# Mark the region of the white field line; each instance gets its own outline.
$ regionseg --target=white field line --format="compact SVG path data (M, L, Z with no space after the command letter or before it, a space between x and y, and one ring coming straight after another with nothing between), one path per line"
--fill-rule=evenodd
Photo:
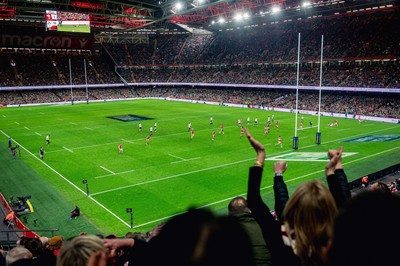
M134 170L126 170L128 171L119 172L113 173L115 174L110 174L99 176L93 177L96 179L110 176L119 175L132 172L136 171Z
M40 114L44 115L46 113L40 112Z
M17 144L24 150L33 157L42 163L48 168L73 187L80 192L85 195L87 195L85 191L84 191L78 187L76 185L66 178L53 168L47 164L47 163L36 156L19 143L15 141L13 141ZM98 205L117 219L128 227L130 227L130 225L118 216L103 205L93 198L92 199L92 195L87 197ZM8 135L1 130L0 131L1 133L7 137L9 137Z
M41 136L42 136L40 133L36 132L35 133L36 135Z
M200 159L202 157L194 157L196 158L192 158L179 161L171 162L171 164L179 163L183 162L187 162L188 161Z
M68 122L73 125L77 125L77 123L72 122Z
M99 167L101 168L111 173L111 174L115 175L115 172L112 171L102 166Z
M367 125L363 125L363 127L372 126L374 126L374 124L365 124Z
M170 218L178 215L183 213L185 212L181 212L173 215L166 216L155 220L144 223L137 225L135 225L135 229L149 224L153 224ZM350 164L355 162L369 158L383 153L389 152L396 149L399 149L400 147L396 147L391 149L373 154L371 155L356 159L352 161L342 164L345 165ZM311 175L324 172L324 168L323 170L316 171L299 177L288 179L284 182L287 183L292 182L296 180L304 178ZM199 209L204 208L224 202L230 201L233 197L229 197L231 198L228 198L217 201L198 207L196 208ZM265 190L265 189L273 187L273 185L268 185L268 186L260 188L260 190ZM234 196L246 196L247 192Z
M20 123L18 122L14 122L18 125L20 125Z
M3 115L1 116L5 117L7 116Z
M186 161L186 159L179 157L171 154L167 154L170 156L181 160Z
M64 146L63 145L63 149L64 149L72 153L73 153L73 150L70 149Z
M351 128L346 128L344 129L340 129L336 131L342 131L349 130Z
M302 129L298 128L298 130L305 130L315 128L317 128L317 126L311 126L313 127L307 126L303 126L303 128Z
M31 129L25 126L24 127L25 129L29 130Z
M134 144L134 142L129 140L123 139L121 139L122 141L127 142L133 144Z
M128 188L129 187L136 186L139 184L133 184L133 185L121 187L119 188L101 192L93 194L87 197L90 199L121 222L128 227L130 227L130 225L118 216L96 200L92 197L96 194L101 194L112 191L120 189ZM18 145L32 156L41 162L64 180L76 189L85 195L86 195L86 192L82 190L74 184L69 180L55 170L42 160L36 156L24 147L19 144L19 143L15 141ZM201 170L203 171L235 164L252 160L255 158L243 160L235 162L221 166L217 166ZM136 226L139 227L159 221L166 218L162 218L155 220ZM383 131L389 130L398 127L396 126L388 128L374 131L368 133L371 133L369 134ZM343 138L325 142L325 144L339 141L344 139L348 139L350 137L345 137ZM301 177L294 179L287 180L286 182L290 182L297 179L302 178L312 174L308 174ZM319 144L314 144L307 146L303 147L303 149L316 146ZM167 178L163 178L151 181L146 183L156 182L160 180L164 180ZM350 138L353 138L359 136L365 135L364 133L362 134L355 135ZM280 152L271 155L276 155L286 153L284 152ZM10 137L1 130L0 132L7 137ZM214 202L204 206L210 206L217 203ZM322 170L315 173L323 172L325 170ZM270 187L270 186L263 188L264 189ZM192 172L186 173L186 174L190 174ZM93 146L99 146L98 144ZM217 202L223 202L223 200ZM167 217L173 217L172 215ZM347 162L343 164L348 164ZM363 159L361 158L356 160Z
M91 194L93 196L110 192L123 189L129 188L137 186L156 182L166 180L177 177L191 174L210 170L219 168L231 165L242 163L247 161L254 160L254 158L250 158L252 159L246 159L230 163L215 166L201 169L189 172L179 174L151 180L138 183L120 187L115 188ZM269 157L281 154L292 152L292 150L288 151L284 151L273 154L267 157ZM343 138L334 140L324 143L330 143L339 141L344 139L348 139L350 137L345 137ZM368 133L373 133L381 131L387 130L398 127L396 126L397 127L388 128L374 131ZM306 146L301 149L303 149L311 147L318 146L318 144L311 144L313 145ZM360 135L355 135L350 138L353 138L359 136L366 135L364 134L358 134Z
M84 128L92 131L94 130L94 129L87 127Z

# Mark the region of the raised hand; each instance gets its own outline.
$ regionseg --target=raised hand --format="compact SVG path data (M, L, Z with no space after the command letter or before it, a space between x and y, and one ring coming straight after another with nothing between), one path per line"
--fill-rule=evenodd
M331 175L329 174L334 174L334 170L337 169L342 169L342 158L343 146L342 146L337 150L328 150L328 157L329 161L327 165L326 164L325 172L326 176Z

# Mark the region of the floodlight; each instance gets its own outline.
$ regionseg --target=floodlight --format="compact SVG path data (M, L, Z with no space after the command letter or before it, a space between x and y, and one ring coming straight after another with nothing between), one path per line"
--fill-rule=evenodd
M238 13L234 16L234 19L239 21L242 20L243 17L242 14Z
M276 6L275 6L273 7L272 8L272 13L279 13L281 11L280 7Z
M220 23L224 23L225 21L226 20L222 17L220 18L219 18L218 22Z
M183 4L181 2L177 2L175 5L176 12L177 11L178 11L182 9L183 9Z
M303 2L302 6L305 7L309 6L312 4L310 2L306 1L307 2Z

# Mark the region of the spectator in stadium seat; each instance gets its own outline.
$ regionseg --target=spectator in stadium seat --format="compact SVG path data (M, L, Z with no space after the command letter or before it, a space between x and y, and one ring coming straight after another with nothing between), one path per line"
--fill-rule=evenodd
M334 235L331 248L329 254L330 262L330 266L354 266L369 265L390 266L398 264L398 255L399 249L396 241L400 236L398 228L400 223L400 218L398 210L400 210L400 198L390 193L383 193L375 191L365 190L353 197L348 206L335 220Z
M106 246L110 249L112 253L117 253L122 248L126 247L130 248L129 255L130 253L129 265L144 265L148 266L169 265L202 266L200 265L217 266L224 265L237 266L248 266L253 265L253 254L249 238L247 234L234 217L224 216L217 217L210 210L190 208L187 212L176 216L167 221L158 235L147 242L134 239L104 239ZM98 259L98 254L92 255ZM103 255L103 261L106 259Z
M79 235L67 240L62 246L59 254L57 258L57 266L86 266L88 262L91 255L99 251L106 251L105 246L102 239L97 236L93 235Z
M58 256L58 255L60 252L61 247L63 246L64 238L63 236L54 236L49 239L48 249L55 255L53 256Z
M6 266L5 255L6 257L6 251L2 249L0 249L0 266Z
M271 255L266 243L264 239L259 225L252 215L250 210L247 206L247 200L243 197L239 196L234 198L229 202L228 207L228 215L235 217L246 231L250 238L253 250L254 261L254 265L258 266L265 265L271 265Z
M368 189L371 191L379 191L385 193L390 194L392 193L387 184L386 184L381 181L378 181L371 184Z
M9 251L7 252L6 259L6 264L7 266L18 265L31 265L32 259L32 254L29 250L24 247L20 246L16 246Z
M248 189L248 205L253 215L262 229L265 240L269 244L274 265L327 265L327 253L332 236L334 219L338 212L337 204L342 206L349 192L340 190L346 190L348 186L341 186L340 179L341 158L342 148L338 150L329 150L327 155L330 159L326 167L326 175L333 190L338 194L335 198L320 180L315 180L302 183L289 198L287 188L282 176L288 167L285 161L279 161L274 164L275 178L274 176L275 209L279 222L275 220L269 208L262 200L260 193L260 188L265 157L265 150L263 145L252 137L246 128L246 134L257 155L255 165L250 167ZM281 223L283 223L288 242L285 242L281 232ZM334 171L338 172L337 176ZM338 204L335 200L339 200Z

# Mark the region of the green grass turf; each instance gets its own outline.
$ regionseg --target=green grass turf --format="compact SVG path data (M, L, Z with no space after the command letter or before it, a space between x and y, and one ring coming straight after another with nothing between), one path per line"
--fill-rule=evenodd
M262 190L265 199L273 209L272 172L273 161L268 158L293 152L323 152L344 145L344 151L357 153L343 159L349 181L398 163L400 156L400 139L384 142L343 142L350 139L368 135L400 135L400 124L365 121L359 124L356 119L338 119L339 127L328 127L333 117L321 117L322 144L314 145L317 127L309 128L308 124L310 119L317 125L317 116L305 115L304 129L298 131L299 150L292 150L295 114L254 109L143 99L143 100L68 105L7 108L1 110L0 125L2 142L0 146L2 179L0 189L6 197L31 194L35 213L27 214L29 227L35 230L46 228L57 228L60 234L68 237L82 232L124 235L128 231L146 232L162 221L191 207L208 207L219 213L226 213L226 206L231 198L246 193L248 168L253 165L256 155L246 138L239 139L240 130L237 126L237 120L251 118L250 132L265 145L267 153ZM324 169L326 162L302 161L288 161L289 167L284 176L291 193L300 183L310 179L320 178L324 180ZM148 117L154 120L142 120L143 132L138 131L138 121L122 122L107 117L127 114ZM21 146L21 156L13 160L7 148L7 135ZM263 128L268 116L274 113L279 122L279 130L272 125L270 134L264 137ZM68 221L69 212L78 204L82 211L82 216L76 220ZM154 121L159 125L147 147L144 141ZM130 217L125 208L133 208L134 229L130 229ZM192 140L187 129L189 121L193 126L196 136ZM44 146L46 152L44 161L39 160L39 147ZM83 178L88 181L91 197L87 197ZM220 123L225 123L225 135L218 134ZM283 139L283 148L275 145L279 134ZM45 146L45 137L48 133L52 138L49 146ZM216 141L210 140L213 128L217 131ZM121 142L124 147L124 154L118 154L118 146ZM259 118L259 126L253 126L254 117ZM210 115L214 117L214 125L209 124ZM33 226L33 219L38 219L37 227Z
M58 25L57 30L57 31L64 32L75 32L86 33L90 33L90 25L80 25L76 26L72 25Z

